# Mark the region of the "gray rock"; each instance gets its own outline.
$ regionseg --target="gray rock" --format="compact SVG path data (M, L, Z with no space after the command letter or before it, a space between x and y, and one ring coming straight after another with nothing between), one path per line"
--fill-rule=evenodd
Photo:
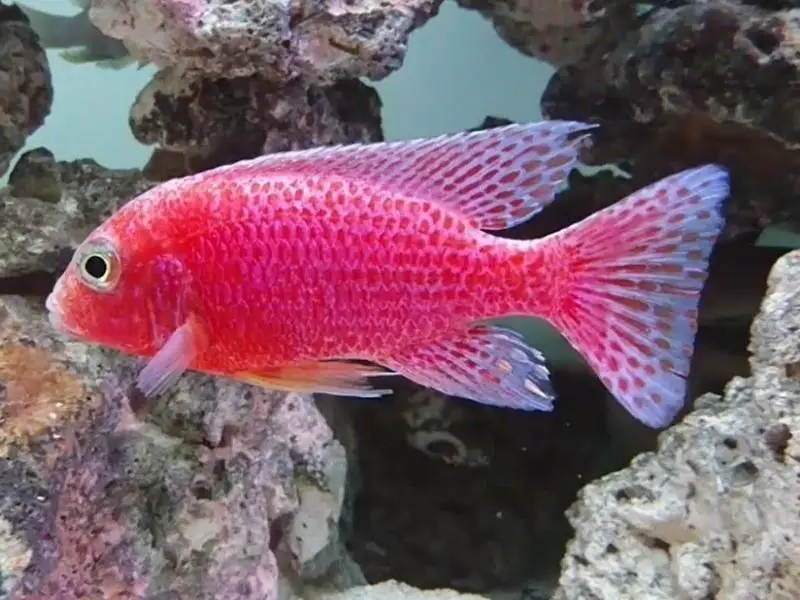
M318 600L486 600L486 596L481 596L460 593L453 590L444 589L426 590L421 590L393 580L389 580L372 586L356 587L347 591L322 597Z
M0 2L0 177L6 173L14 156L24 145L28 137L42 126L50 111L53 99L53 91L47 58L35 32L31 29L27 17L17 5L6 6Z
M323 88L295 82L282 89L273 89L256 77L214 82L201 78L187 80L171 76L172 70L161 71L141 94L132 112L131 123L138 140L207 157L206 168L267 152L273 152L350 142L382 141L380 99L373 89L357 81L347 81ZM155 185L137 169L119 170L106 169L91 159L58 163L47 149L39 148L24 153L9 175L9 186L0 190L0 279L38 272L60 272L77 246L94 227L131 199Z
M799 10L773 10L783 2L763 2L765 9L753 2L706 1L691 2L672 8L656 7L624 26L609 30L580 61L560 68L550 80L541 98L541 113L550 119L572 119L600 124L591 149L582 159L593 165L621 164L633 177L610 184L592 183L593 193L582 206L588 211L597 211L634 190L670 174L707 162L719 163L730 169L736 179L725 207L726 223L720 242L739 236L755 237L768 225L788 226L800 231L800 212L796 199L800 190L797 160L800 143L800 121L798 114L800 63L796 41L800 32Z
M56 272L63 268L77 246L95 226L126 202L153 185L143 179L139 170L108 170L90 159L68 162L56 162L50 152L41 147L24 153L9 176L9 186L0 189L0 277L10 277L38 271Z
M188 376L139 421L131 411L126 393L139 361L59 337L49 325L42 302L0 296L0 591L0 599L79 598L86 594L114 598L275 598L279 589L302 590L307 578L317 587L340 589L365 581L343 550L336 527L343 503L346 478L346 454L312 401L294 396L255 394L252 388L218 382L199 375ZM88 232L123 203L151 186L138 171L109 171L90 161L56 163L47 151L39 149L24 156L10 177L10 186L0 191L3 243L0 253L0 273L5 277L42 270L57 271Z
M227 79L213 79L199 73L167 68L159 72L137 97L130 114L130 125L135 137L144 144L157 144L162 148L203 156L219 156L221 162L228 162L261 154L349 142L370 142L382 140L380 107L381 103L375 90L357 80L341 81L329 86L317 86L297 79L280 87L258 75Z
M800 252L793 252L778 260L770 275L768 292L752 328L752 377L734 379L727 387L724 398L710 394L697 399L697 410L661 435L657 452L640 455L627 468L586 485L567 515L576 531L563 560L557 600L616 600L620 598L742 600L746 599L783 600L800 597L800 376Z
M161 0L153 2L132 2L125 0L95 0L89 16L92 22L106 34L125 41L134 58L150 61L160 67L179 65L216 77L245 77L258 73L279 85L300 76L317 84L330 84L340 80L363 77L378 80L400 67L405 56L409 35L436 14L442 0L393 0L386 2L363 0L345 3L309 3L303 6L272 0Z
M602 0L598 1L584 0L573 1L567 0L540 0L536 1L524 0L459 0L459 4L467 8L474 9L491 18L499 17L503 20L528 25L535 31L542 31L552 26L563 27L572 27L600 20L607 14L609 6L620 4L619 0L614 1Z
M616 37L635 20L635 3L624 0L536 0L458 0L458 4L464 8L475 10L491 22L499 36L508 44L524 54L548 63L557 68L576 63L585 58L597 41Z
M345 451L311 400L297 395L265 394L246 386L217 381L201 375L189 375L148 413L136 417L131 409L127 392L138 367L133 359L64 339L53 332L39 303L12 297L0 297L0 540L0 599L58 598L68 600L86 597L262 600L278 598L280 590L302 590L307 579L317 587L341 589L365 582L359 571L351 566L344 577L340 565L348 559L338 540L337 524L343 500L346 474Z

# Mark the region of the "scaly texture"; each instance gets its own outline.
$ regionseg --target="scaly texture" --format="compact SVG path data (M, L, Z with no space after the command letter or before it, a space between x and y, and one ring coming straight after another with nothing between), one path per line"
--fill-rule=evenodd
M452 136L412 143L330 148L265 156L159 186L125 206L94 235L124 242L119 251L138 257L128 261L124 286L129 286L133 306L114 306L120 294L95 296L72 316L110 345L129 335L126 348L153 354L194 310L213 343L194 366L213 372L245 371L305 360L385 352L428 337L453 323L503 309L500 294L486 305L469 290L496 288L494 267L502 265L506 250L487 263L479 249L495 242L473 228L475 220L486 219L485 226L497 226L499 219L517 220L522 209L533 215L559 191L577 157L586 124L544 123ZM74 287L61 286L65 301L88 290L73 278ZM491 183L497 198L479 198L477 193ZM481 163L477 158L492 151L494 157ZM463 188L476 194L474 200L460 193ZM158 336L137 328L154 326ZM142 280L157 283L157 288L139 285ZM437 168L444 170L446 178L433 177ZM514 264L503 267L513 279ZM449 248L443 261L440 248ZM460 206L473 217L462 216ZM444 205L435 201L450 196Z
M189 368L283 390L373 397L382 394L364 381L372 373L346 359L372 360L414 380L477 401L523 409L551 410L553 397L542 355L503 331L472 328L477 321L516 314L549 318L566 335L631 413L652 427L665 426L682 405L697 306L711 248L722 224L718 209L728 192L727 171L711 166L675 175L549 239L514 243L480 231L506 228L526 220L552 201L574 165L589 124L547 121L403 142L343 146L272 155L165 183L130 203L90 235L46 302L53 325L67 333L150 359L138 382L148 398L174 383ZM659 331L642 362L619 373L626 344L640 349L654 331ZM621 268L629 277L615 281L604 276ZM695 280L688 285L675 284L677 273ZM620 228L630 231L621 240L615 239ZM630 286L639 289L632 298L624 292ZM615 347L605 348L609 330Z

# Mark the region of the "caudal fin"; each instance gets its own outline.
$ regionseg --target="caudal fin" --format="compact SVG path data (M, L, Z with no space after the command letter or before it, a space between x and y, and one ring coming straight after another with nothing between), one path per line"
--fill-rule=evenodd
M728 172L720 166L707 165L674 174L636 192L625 199L546 239L544 246L559 254L559 260L569 266L565 270L567 283L554 302L549 319L585 359L616 398L633 416L651 427L660 428L670 424L684 404L696 329L698 303L707 275L709 255L725 222L719 208L729 193Z

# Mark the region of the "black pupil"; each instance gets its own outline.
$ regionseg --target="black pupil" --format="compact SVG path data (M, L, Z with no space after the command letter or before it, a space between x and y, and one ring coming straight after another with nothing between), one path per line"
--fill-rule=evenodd
M85 263L85 270L93 279L101 279L105 277L107 273L107 264L105 260L98 256L90 256Z

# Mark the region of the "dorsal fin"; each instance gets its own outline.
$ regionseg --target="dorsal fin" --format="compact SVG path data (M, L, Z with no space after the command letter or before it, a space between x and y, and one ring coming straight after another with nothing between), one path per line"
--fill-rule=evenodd
M509 125L481 131L456 133L414 140L330 146L267 155L225 166L200 174L204 178L219 176L286 174L331 175L358 180L408 196L436 201L473 220L483 230L502 230L524 222L552 201L557 193L565 188L568 174L578 160L579 147L588 135L577 135L597 126L586 123L554 120L535 123Z

